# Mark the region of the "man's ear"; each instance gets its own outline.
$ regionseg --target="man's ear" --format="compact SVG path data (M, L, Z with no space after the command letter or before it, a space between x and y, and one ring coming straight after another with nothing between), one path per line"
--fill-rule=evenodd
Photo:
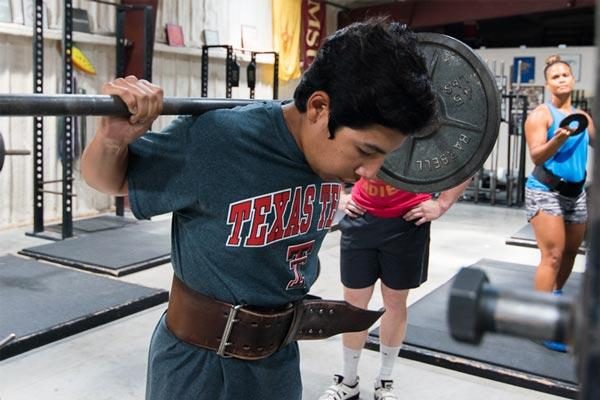
M326 92L322 91L315 91L309 98L307 101L307 116L310 122L314 123L317 122L319 118L326 117L327 122L329 118L330 102L330 97Z

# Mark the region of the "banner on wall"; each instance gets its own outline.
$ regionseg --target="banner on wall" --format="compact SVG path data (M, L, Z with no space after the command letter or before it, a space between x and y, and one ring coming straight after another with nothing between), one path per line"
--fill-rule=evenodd
M300 63L301 7L300 2L303 0L273 0L273 34L274 50L279 53L279 80L286 81L299 78L301 74Z
M314 60L316 56L322 40L326 37L326 4L320 0L302 0L301 19L302 17L302 55L301 57L303 70L306 70Z

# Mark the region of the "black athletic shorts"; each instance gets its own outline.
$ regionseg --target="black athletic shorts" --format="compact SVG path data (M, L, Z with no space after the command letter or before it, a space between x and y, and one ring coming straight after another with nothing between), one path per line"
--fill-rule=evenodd
M389 288L397 290L416 288L427 280L430 236L430 222L418 226L401 218L380 218L367 213L357 218L345 217L338 223L342 234L340 247L341 251L341 280L345 287L356 289L365 288L373 285L379 278Z

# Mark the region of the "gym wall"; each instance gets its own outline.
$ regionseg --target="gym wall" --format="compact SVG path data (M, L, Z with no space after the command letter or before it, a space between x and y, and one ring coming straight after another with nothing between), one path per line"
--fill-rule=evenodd
M218 30L220 42L241 48L241 24L256 26L257 32L257 46L261 49L272 49L271 5L269 0L160 0L159 4L153 65L153 81L163 87L167 96L201 97L201 33L204 28ZM92 34L74 32L74 44L83 51L93 64L97 72L96 76L90 76L75 70L78 87L86 90L89 95L98 93L103 83L114 77L116 62L114 36L107 36L106 32L113 32L115 15L112 7L83 0L73 0L74 7L88 8ZM0 23L0 93L32 93L32 28L23 24L23 12L13 12L13 23ZM5 164L0 177L0 229L31 224L33 206L32 157L10 157ZM44 93L49 94L59 93L62 87L62 67L60 43L62 35L61 0L46 1L48 8L48 27L44 32ZM74 162L75 193L73 214L75 218L97 213L112 208L112 198L94 191L81 181L79 173L79 161ZM33 117L2 117L0 127L8 149L32 149ZM61 179L61 167L57 151L57 118L47 116L44 120L44 180ZM225 97L225 80L224 53L219 55L217 50L210 58L209 97ZM259 56L256 91L256 98L272 98L273 58ZM164 28L166 21L182 25L186 48L171 47L164 43ZM61 197L47 194L45 198L45 219L50 222L61 218ZM240 86L233 89L233 98L249 98L249 90L246 85L245 68L250 59L248 54L244 59L237 58L241 66ZM96 118L86 118L88 142L94 134ZM174 118L165 116L158 119L153 128L160 129ZM21 0L13 0L13 10L22 10ZM60 191L60 183L47 185L46 189ZM287 94L280 92L280 98Z
M504 48L476 49L476 53L493 69L495 64L496 69L495 74L500 76L502 63L504 63L504 74L510 79L510 69L516 57L535 57L535 79L531 82L526 82L523 86L532 85L541 86L545 85L544 73L545 61L548 56L556 54L563 55L581 55L580 72L580 78L575 85L575 90L584 90L586 97L596 98L594 93L596 78L596 50L594 46L568 47L564 48L548 47ZM503 123L500 130L498 148L499 166L506 169L507 153L507 125ZM525 170L526 176L532 171L534 166L528 154L526 158ZM594 149L589 148L588 171L591 174ZM549 91L544 89L544 101L549 101ZM483 168L490 169L489 160ZM589 104L591 109L594 104Z

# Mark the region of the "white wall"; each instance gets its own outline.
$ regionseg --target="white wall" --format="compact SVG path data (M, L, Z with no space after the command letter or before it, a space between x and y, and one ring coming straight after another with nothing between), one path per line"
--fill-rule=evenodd
M545 65L545 61L548 56L556 54L563 55L581 55L581 60L580 79L575 85L575 89L584 89L587 97L594 96L596 77L595 65L596 67L596 51L594 46L582 46L580 47L573 47L559 48L555 47L519 48L511 48L477 49L476 51L483 60L487 62L491 69L496 66L496 74L500 75L501 66L504 62L505 75L509 74L515 57L535 57L535 80L528 84L540 85L544 85L545 81L543 72ZM548 98L547 90L544 97Z

